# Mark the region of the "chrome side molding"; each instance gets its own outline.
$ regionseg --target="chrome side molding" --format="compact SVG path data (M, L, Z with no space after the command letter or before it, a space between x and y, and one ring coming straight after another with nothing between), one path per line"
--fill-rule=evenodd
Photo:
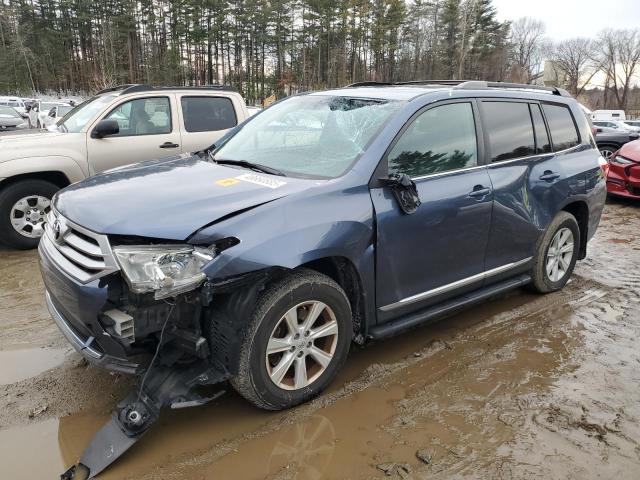
M397 302L380 307L381 311L386 312L412 303L430 298L456 289L507 271L523 265L531 261L533 257L529 257L524 259L501 266L448 284L408 297L404 298Z

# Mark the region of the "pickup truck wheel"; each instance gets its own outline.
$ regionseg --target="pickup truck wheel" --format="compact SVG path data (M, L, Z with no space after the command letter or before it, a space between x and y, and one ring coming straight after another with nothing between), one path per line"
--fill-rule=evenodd
M0 241L10 247L21 249L31 249L37 247L39 240L42 235L45 219L51 207L51 199L59 188L53 184L39 179L30 179L14 183L0 191Z
M580 229L574 216L567 212L562 211L558 213L538 243L532 271L532 289L540 293L547 293L562 289L572 274L578 256L580 244Z
M349 301L340 286L327 276L310 270L299 270L270 286L260 297L248 326L240 354L238 375L231 379L231 384L240 394L257 407L270 410L279 410L291 407L311 399L324 390L333 379L346 359L352 338L352 319Z

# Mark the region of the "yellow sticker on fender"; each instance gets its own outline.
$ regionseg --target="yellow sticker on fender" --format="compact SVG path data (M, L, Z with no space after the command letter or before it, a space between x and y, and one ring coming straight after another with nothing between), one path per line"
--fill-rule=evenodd
M216 184L224 187L231 186L240 182L241 181L235 178L225 178L227 179L223 179L216 181Z

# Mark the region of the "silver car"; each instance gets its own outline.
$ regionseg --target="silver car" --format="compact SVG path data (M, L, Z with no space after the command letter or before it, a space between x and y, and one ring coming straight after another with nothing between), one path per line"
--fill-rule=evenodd
M4 106L0 105L0 131L7 131L28 128L28 122L13 108L8 106Z

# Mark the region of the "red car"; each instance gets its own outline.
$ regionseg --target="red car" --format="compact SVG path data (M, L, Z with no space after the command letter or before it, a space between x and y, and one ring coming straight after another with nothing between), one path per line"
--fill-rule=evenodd
M638 199L640 199L640 140L636 140L625 144L609 159L609 165L607 177L607 191L611 194Z

